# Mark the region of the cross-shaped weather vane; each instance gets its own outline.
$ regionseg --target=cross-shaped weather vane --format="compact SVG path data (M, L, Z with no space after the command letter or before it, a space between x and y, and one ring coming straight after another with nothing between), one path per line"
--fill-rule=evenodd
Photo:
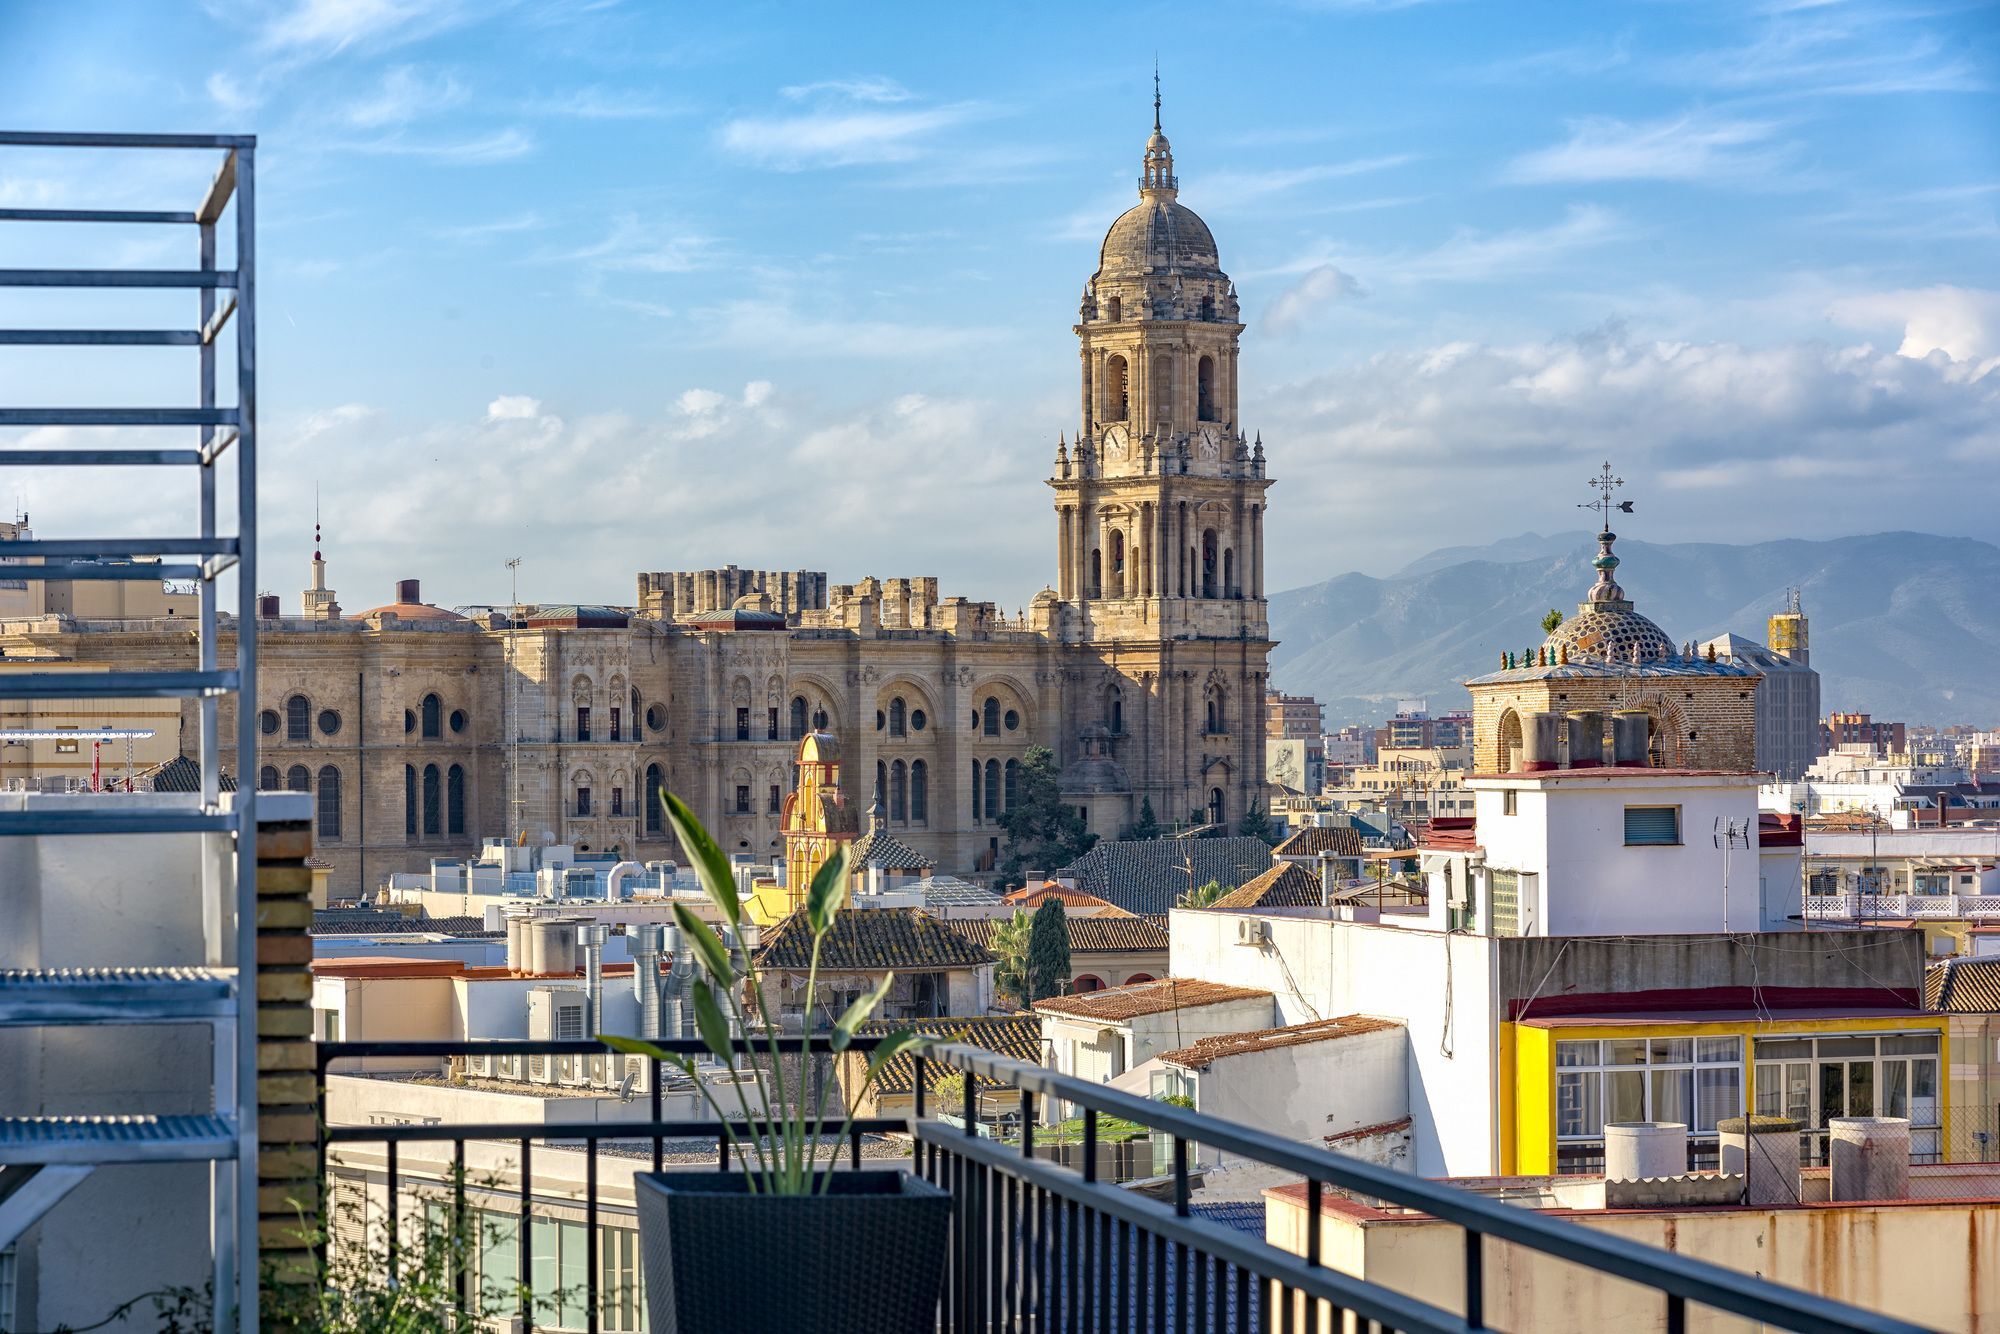
M1589 502L1579 502L1578 507L1600 511L1603 531L1609 532L1609 517L1612 512L1633 513L1633 504L1632 500L1614 501L1612 495L1614 489L1623 485L1623 480L1613 475L1610 463L1606 461L1600 474L1590 479L1588 485L1600 492L1599 498Z

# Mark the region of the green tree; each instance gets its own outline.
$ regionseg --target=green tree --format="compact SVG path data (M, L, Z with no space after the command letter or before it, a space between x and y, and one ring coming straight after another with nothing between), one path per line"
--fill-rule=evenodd
M1060 772L1048 747L1037 746L1029 748L1019 765L1013 797L999 820L1008 837L1001 873L1008 878L1018 877L1025 866L1050 872L1075 860L1089 849L1098 837L1087 829L1082 813L1063 799L1060 789Z
M1189 908L1206 908L1231 891L1230 887L1214 879L1198 887L1191 889L1181 895L1178 901L1178 906Z
M1033 915L1025 908L1017 908L1012 917L998 922L993 933L990 948L996 958L995 983L999 992L1021 1005L1027 1004L1027 960Z
M1545 634L1551 634L1562 624L1564 617L1560 610L1551 608L1541 620L1540 625Z
M1138 819L1127 832L1127 837L1136 840L1157 838L1162 834L1162 828L1150 803L1150 797L1142 798L1142 804Z
M1031 1001L1061 993L1070 975L1070 944L1065 910L1060 898L1050 897L1045 900L1032 919L1027 956L1027 979Z
M1242 818L1239 827L1239 833L1244 836L1257 838L1269 843L1275 844L1274 829L1270 818L1261 801L1253 802Z

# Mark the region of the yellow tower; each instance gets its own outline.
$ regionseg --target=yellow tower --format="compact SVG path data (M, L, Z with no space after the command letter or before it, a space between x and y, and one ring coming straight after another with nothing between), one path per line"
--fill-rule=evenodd
M1809 623L1802 610L1799 589L1793 588L1788 591L1788 610L1770 617L1767 630L1767 644L1770 649L1802 665L1809 665Z
M782 889L760 887L753 902L754 915L765 925L781 920L803 905L805 891L815 875L841 844L851 844L858 835L858 820L840 788L840 742L831 732L813 731L802 739L797 757L797 786L783 801L782 832L785 854L786 882Z

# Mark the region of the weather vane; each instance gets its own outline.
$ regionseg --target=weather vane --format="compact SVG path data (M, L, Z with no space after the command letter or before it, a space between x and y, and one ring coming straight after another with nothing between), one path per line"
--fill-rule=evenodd
M1633 513L1633 501L1613 501L1612 492L1624 484L1622 479L1613 475L1610 464L1606 461L1600 474L1590 479L1588 485L1600 492L1600 498L1589 502L1579 502L1578 507L1593 509L1600 513L1603 531L1609 532L1609 517L1612 512Z

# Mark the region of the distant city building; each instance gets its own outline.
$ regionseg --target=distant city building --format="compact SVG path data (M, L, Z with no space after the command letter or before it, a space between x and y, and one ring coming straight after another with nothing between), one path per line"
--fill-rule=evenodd
M1907 748L1907 724L1899 722L1878 722L1865 713L1848 713L1834 712L1820 725L1820 753L1825 754L1846 746L1863 745L1872 747L1877 755L1904 754Z
M1784 779L1798 778L1821 752L1819 715L1820 685L1818 673L1809 665L1808 626L1794 590L1789 610L1769 618L1768 647L1732 633L1719 636L1701 646L1718 660L1753 670L1763 677L1756 691L1756 768ZM1781 644L1790 645L1790 651L1776 647Z
M1376 749L1409 750L1458 747L1470 740L1472 716L1463 710L1433 717L1427 710L1424 700L1403 701L1398 711L1375 734Z
M1348 725L1324 736L1325 762L1329 768L1346 768L1366 763L1373 759L1376 752L1375 730L1357 725Z
M1266 693L1266 780L1279 787L1308 795L1318 793L1324 784L1326 766L1322 707L1310 696L1286 695L1274 690Z

